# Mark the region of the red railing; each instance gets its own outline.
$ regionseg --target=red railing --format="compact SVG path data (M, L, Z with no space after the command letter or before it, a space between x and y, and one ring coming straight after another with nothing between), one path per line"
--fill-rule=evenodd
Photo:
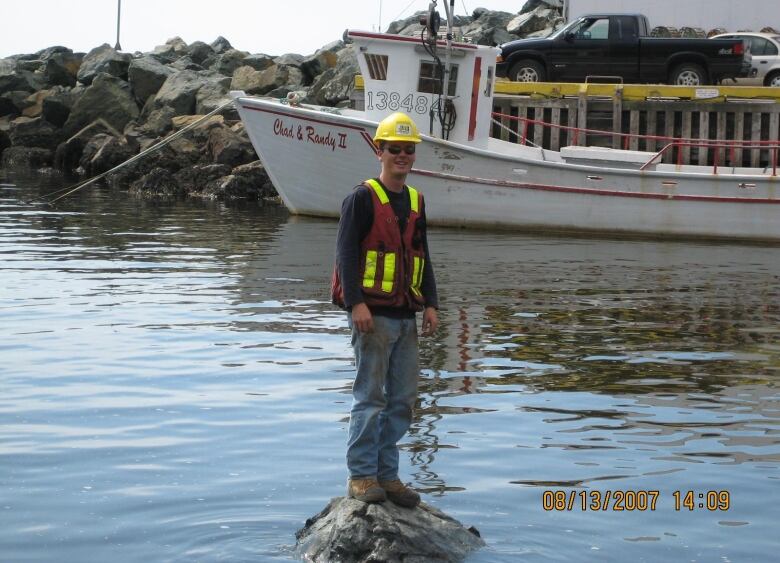
M677 164L682 165L683 147L694 147L708 149L715 149L713 164L716 174L720 158L720 149L728 149L729 161L734 162L736 149L768 150L772 155L772 175L777 176L778 154L780 147L780 141L763 140L749 141L737 141L698 139L655 135L626 133L591 129L555 124L529 118L509 115L498 112L493 112L493 117L522 123L522 133L518 130L515 134L519 137L521 144L527 144L529 127L533 125L562 130L572 133L569 141L572 145L577 146L582 135L597 135L617 137L622 139L623 149L628 150L632 139L667 143L664 147L653 156L641 169L644 169L669 150L678 147Z

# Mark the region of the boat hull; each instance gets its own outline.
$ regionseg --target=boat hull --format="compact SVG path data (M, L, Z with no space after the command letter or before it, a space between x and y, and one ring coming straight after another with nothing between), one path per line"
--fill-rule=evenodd
M407 181L424 192L429 223L449 226L501 228L546 231L617 232L654 236L728 238L780 241L780 201L777 197L778 179L765 170L721 171L717 174L705 167L685 167L675 170L638 170L638 166L621 168L620 162L604 166L569 163L549 152L490 139L483 145L473 147L424 136L414 168ZM289 106L276 101L240 96L235 100L250 138L281 198L292 213L335 217L339 215L341 203L358 183L378 174L378 164L371 140L377 124L354 116Z

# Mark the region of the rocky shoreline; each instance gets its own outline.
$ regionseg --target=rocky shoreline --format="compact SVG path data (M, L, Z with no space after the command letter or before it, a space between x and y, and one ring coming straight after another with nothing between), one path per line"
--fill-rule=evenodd
M243 90L249 94L283 98L293 91L301 102L330 106L347 106L354 79L359 70L353 45L336 40L308 56L253 54L236 49L222 36L209 44L199 41L188 44L177 36L150 52L123 53L105 44L80 54L62 45L0 59L0 169L9 170L17 168L53 170L87 179L111 169L229 102L229 90ZM274 199L277 195L254 150L233 106L228 107L161 149L105 177L110 186L164 196L189 195L219 199ZM455 26L460 39L483 44L497 44L520 37L546 33L560 23L561 0L528 0L519 14L476 9L469 17L456 17ZM419 13L390 25L387 32L414 35L420 34Z

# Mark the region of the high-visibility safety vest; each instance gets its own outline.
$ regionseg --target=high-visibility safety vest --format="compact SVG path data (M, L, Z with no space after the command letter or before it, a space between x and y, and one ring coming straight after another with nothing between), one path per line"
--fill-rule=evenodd
M421 290L425 257L421 212L423 199L422 194L412 186L407 186L410 199L410 212L404 231L400 230L398 220L386 193L378 181L371 179L364 182L371 192L374 218L370 231L361 242L359 269L359 281L365 302L369 307L374 306L408 308L418 312L424 308L425 300ZM333 272L332 299L335 304L344 307L343 292L337 266Z

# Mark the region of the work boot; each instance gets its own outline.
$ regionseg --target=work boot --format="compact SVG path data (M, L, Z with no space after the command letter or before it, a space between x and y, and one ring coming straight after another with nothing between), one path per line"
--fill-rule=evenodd
M350 478L348 482L348 490L347 494L349 498L353 498L362 502L371 503L384 502L387 497L384 490L379 484L375 478L370 477L368 478Z
M420 496L416 491L406 486L398 479L387 481L379 481L379 484L386 494L387 498L397 505L408 508L414 508L420 503Z

